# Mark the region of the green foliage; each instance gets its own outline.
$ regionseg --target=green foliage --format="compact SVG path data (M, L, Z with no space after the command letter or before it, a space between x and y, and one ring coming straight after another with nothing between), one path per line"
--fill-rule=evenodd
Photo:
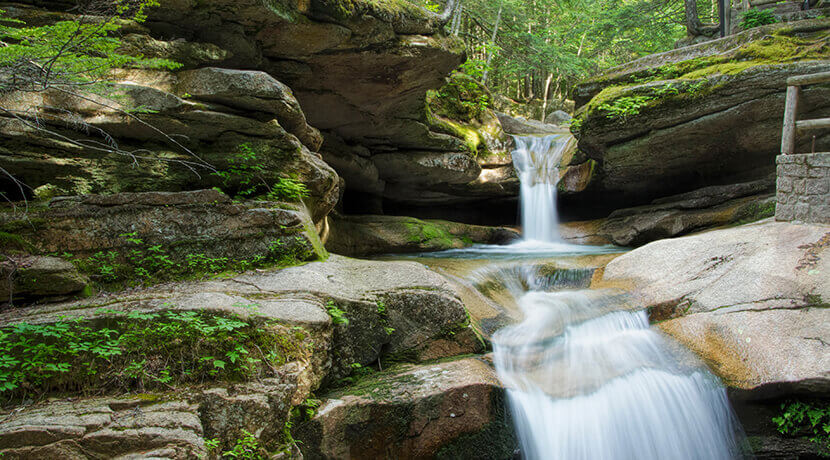
M790 401L781 404L781 414L771 419L780 433L791 436L804 436L817 445L819 452L822 456L830 456L830 406L826 401L816 402Z
M266 374L276 367L304 356L308 353L307 333L300 328L287 328L271 321L255 326L239 317L192 311L168 311L157 313L129 312L101 309L102 319L87 321L82 317L64 318L52 324L31 324L23 322L0 328L0 394L20 396L58 391L120 389L168 388L175 382L197 383L207 380L242 380Z
M387 314L387 308L384 302L382 301L377 301L376 304L376 310L379 315L384 316Z
M31 70L38 70L29 82L44 87L51 85L84 85L86 90L91 90L93 85L106 80L107 75L112 69L133 67L175 69L181 65L166 59L149 59L139 55L128 55L121 52L122 45L118 32L127 21L142 22L147 19L147 9L159 5L159 0L112 0L103 13L95 16L80 16L78 20L60 21L45 25L28 25L21 21L10 17L0 9L0 39L5 44L0 49L0 67L15 68L23 78L31 76Z
M443 86L435 91L430 91L427 96L427 100L431 113L437 116L466 123L470 123L480 119L486 109L491 105L492 97L487 89L479 82L465 73L454 72Z
M265 179L266 169L261 162L261 153L246 142L238 146L236 153L229 158L227 169L215 171L213 175L221 178L224 186L235 193L238 198L250 198L257 197L268 200L281 201L299 201L309 196L310 191L304 184L294 178L282 177L272 184Z
M544 96L546 83L550 81L549 93L563 99L575 83L599 71L646 55L671 49L675 41L684 35L683 3L677 0L571 0L565 1L543 0L530 1L522 0L465 0L462 30L467 48L468 62L461 69L477 79L487 70L488 74L487 84L493 91L517 99L540 99ZM499 24L494 43L492 27L499 17ZM488 43L491 49L482 49L480 43Z
M742 14L742 20L740 24L741 28L745 30L764 25L771 24L778 22L772 11L768 9L761 10L754 8Z
M314 257L315 250L301 234L282 236L270 241L263 254L257 254L248 259L233 259L226 257L210 257L203 253L194 253L184 254L182 263L178 263L169 250L161 245L149 245L139 238L136 232L118 235L129 244L128 250L120 251L111 250L97 252L86 258L76 257L69 253L54 254L72 262L81 270L103 285L110 285L114 283L124 283L128 285L147 284L219 273L230 270L241 272L255 268L275 265L280 266L296 265Z
M695 98L705 93L711 86L707 80L700 80L696 81L684 81L657 86L637 87L611 86L605 89L596 96L588 105L588 113L594 110L602 111L608 119L625 118L641 113L642 109L675 100L681 100L685 98ZM581 120L577 126L581 126ZM572 130L574 125L572 121Z
M299 201L309 196L310 192L308 188L303 183L291 178L282 177L275 183L271 186L271 190L267 195L267 200L282 201Z
M329 300L326 305L327 312L332 319L332 323L335 325L348 325L349 321L347 317L345 312L337 306L333 300Z
M610 102L600 105L599 109L607 112L607 118L625 118L629 116L639 114L641 109L646 106L647 106L650 101L654 100L654 97L643 95L637 95L633 96L625 96L617 98Z
M267 460L269 457L266 451L260 446L259 441L256 436L246 430L242 430L243 436L238 439L232 449L222 453L222 458L228 458L248 460Z

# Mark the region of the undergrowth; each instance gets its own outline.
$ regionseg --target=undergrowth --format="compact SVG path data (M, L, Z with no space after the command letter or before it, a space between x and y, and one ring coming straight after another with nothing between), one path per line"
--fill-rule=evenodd
M10 399L38 397L48 393L61 392L97 393L107 390L121 390L171 389L178 383L192 384L212 380L244 380L272 374L275 368L290 361L303 358L310 353L308 332L299 327L288 327L272 321L253 323L234 315L191 311L171 311L148 313L135 311L127 313L102 309L100 318L89 320L82 317L64 318L52 324L32 324L23 322L0 328L0 395Z
M78 257L68 252L53 255L58 256L70 261L100 284L107 286L120 283L132 285L175 280L204 274L231 271L241 272L255 268L274 265L281 266L295 265L314 257L314 249L302 235L288 235L279 237L269 242L264 255L257 254L247 259L236 259L225 257L214 257L201 253L190 253L174 256L170 250L161 245L149 245L138 237L136 232L119 235L127 244L128 249L118 251L112 250L97 252L88 257Z
M229 158L227 169L214 172L213 174L221 179L227 191L239 198L252 198L273 201L299 201L311 195L309 189L295 177L280 177L275 182L271 182L265 178L267 170L261 161L260 153L248 143L238 145L236 153Z
M830 405L825 401L804 402L795 400L781 403L781 414L771 419L779 432L786 435L796 437L805 437L817 446L818 452L821 456L830 457Z

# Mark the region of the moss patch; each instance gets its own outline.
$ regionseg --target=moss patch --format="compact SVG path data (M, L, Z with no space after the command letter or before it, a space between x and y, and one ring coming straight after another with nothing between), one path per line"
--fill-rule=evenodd
M447 249L452 248L458 243L463 243L452 234L445 229L425 221L420 221L416 223L412 222L404 223L408 236L409 242L421 244L429 243L430 245Z

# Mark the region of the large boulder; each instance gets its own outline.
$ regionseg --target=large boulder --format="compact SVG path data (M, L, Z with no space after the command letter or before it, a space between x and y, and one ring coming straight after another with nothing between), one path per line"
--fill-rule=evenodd
M405 1L375 2L365 0L349 1L278 2L266 5L256 0L231 1L220 0L203 3L175 2L164 4L153 11L147 25L154 35L171 36L201 43L212 43L231 52L232 56L223 63L223 67L254 68L270 73L293 89L311 125L360 144L411 148L445 148L456 144L457 140L449 136L431 133L424 118L423 101L426 90L440 86L445 75L463 61L463 44L457 38L444 36L438 15Z
M336 174L316 153L312 152L295 136L284 129L279 120L288 118L270 112L263 117L211 103L195 102L172 93L175 77L167 73L135 74L113 89L118 95L117 104L96 96L88 98L69 96L59 91L47 91L35 93L5 93L2 98L4 107L41 119L54 134L41 130L31 123L11 117L0 117L0 134L5 141L0 149L0 166L33 189L49 184L65 194L76 194L189 190L217 186L235 192L251 187L250 182L272 184L287 177L302 182L309 191L308 203L315 221L320 221L338 200L339 180ZM98 135L102 132L117 149L101 147ZM256 164L256 178L228 171L250 169ZM299 134L314 133L306 126L289 123ZM60 107L68 112L52 113L48 107ZM84 126L80 133L67 126ZM281 101L292 101L289 92Z
M15 255L9 255L0 264L0 304L11 301L16 297L36 298L77 293L87 287L89 280L85 275L81 274L73 264L60 258L47 256Z
M280 125L300 139L310 150L317 151L322 143L322 138L318 130L308 125L298 102L289 88L265 72L208 67L195 70L178 73L177 92L181 95L187 94L195 99L215 102L243 110L258 111L276 115Z
M389 457L396 458L472 458L509 459L513 457L517 444L505 405L504 392L490 364L474 357L459 360L420 366L401 366L379 375L367 377L350 387L324 395L322 404L310 420L295 426L295 436L300 442L305 459L335 459L340 458L369 459Z
M352 216L331 215L329 219L329 231L324 240L327 249L335 253L348 256L358 257L375 254L385 254L423 252L466 247L476 243L487 244L505 244L519 238L519 233L509 228L480 226L437 220L423 220L409 217L368 215Z
M158 275L164 280L170 280L169 274L253 267L270 263L285 265L326 258L326 254L306 208L301 204L259 201L233 203L227 195L215 190L199 190L188 192L154 192L56 197L45 206L33 207L28 215L0 214L0 232L14 245L3 249L32 254L56 254L75 263L96 280L103 283L151 281ZM81 290L86 283L69 262L38 257L32 260L41 261L29 267L23 257L14 273L14 295L27 297L69 293Z
M138 291L57 304L50 304L3 312L0 316L0 326L19 321L31 323L50 323L64 317L92 319L118 312L142 311L149 312L177 311L222 312L247 317L251 316L301 326L318 334L319 360L326 361L324 376L330 380L346 376L351 372L352 364L370 365L387 356L402 356L412 360L425 360L481 351L482 345L470 327L465 308L445 279L416 262L377 262L330 256L328 260L277 270L240 274L231 278L196 282L164 284ZM256 305L254 310L245 307Z
M586 192L595 201L601 198L622 205L640 204L662 196L685 192L700 187L746 181L766 177L775 167L774 158L780 149L780 136L787 77L830 70L830 54L824 42L830 23L828 19L815 19L781 26L770 26L698 45L642 58L593 78L577 87L578 102L585 103L572 127L579 140L579 149L597 163L597 172ZM803 88L799 118L817 118L830 104L830 90L820 85ZM830 137L817 132L816 149L828 149ZM805 135L799 139L799 149L809 150L811 140Z
M830 227L818 225L799 225L768 221L674 239L656 241L613 260L605 268L602 280L608 282L630 281L636 287L643 305L649 308L653 319L661 321L658 327L700 355L729 386L759 398L802 392L827 396L830 392L830 357L824 348L830 340L830 310L826 309L830 291L826 278L830 265L826 253L830 245Z

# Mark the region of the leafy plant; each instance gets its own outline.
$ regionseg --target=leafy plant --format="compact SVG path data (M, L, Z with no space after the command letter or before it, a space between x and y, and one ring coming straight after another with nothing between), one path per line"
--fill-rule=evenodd
M0 393L21 396L28 393L38 394L61 390L89 390L109 388L125 389L155 387L167 388L175 382L198 382L210 379L239 380L263 374L289 361L305 355L307 334L301 329L290 329L275 323L268 323L255 327L235 316L226 316L194 311L168 311L159 313L134 311L127 313L102 309L103 318L90 323L81 317L62 319L52 324L31 324L23 322L0 328Z
M225 458L229 458L249 460L267 460L268 457L266 452L262 449L256 436L246 430L242 430L243 436L239 438L234 446L230 451L226 451L221 454Z
M291 178L282 177L275 183L271 186L271 190L266 197L268 200L283 201L298 201L309 196L310 192L308 188L303 183Z
M326 305L327 312L332 319L332 323L335 325L348 325L349 321L347 317L345 312L337 306L333 300L329 300Z
M820 403L797 401L790 401L781 404L781 414L771 419L780 433L792 436L806 436L812 443L816 444L822 456L830 456L830 406L826 402Z
M256 149L246 142L239 145L235 154L229 158L227 169L215 171L213 175L221 178L225 187L236 189L236 196L246 198L260 196L269 200L280 200L297 201L309 196L310 191L304 184L294 178L282 177L272 184L265 179L266 168L262 164Z
M764 25L777 23L778 19L773 14L772 10L767 9L761 10L753 8L742 14L741 28L745 30Z

